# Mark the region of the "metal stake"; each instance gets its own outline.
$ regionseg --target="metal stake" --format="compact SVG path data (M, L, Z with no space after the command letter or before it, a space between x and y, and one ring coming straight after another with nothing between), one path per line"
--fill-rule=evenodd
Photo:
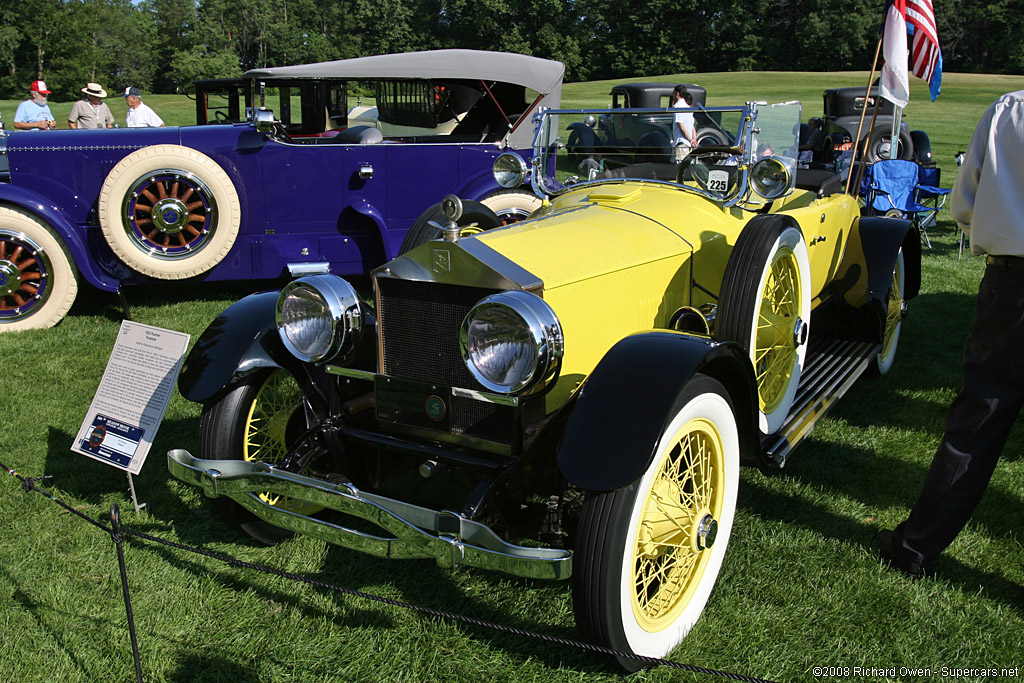
M139 504L136 493L133 478L131 473L127 471L127 479L128 479L130 495L136 514L140 512L141 509L146 508L147 504L145 503Z
M127 616L136 674L137 683L143 683L141 662L131 604L126 567L123 549L123 539L120 529L118 504L114 503L111 507L111 519L113 531L112 538L116 546Z

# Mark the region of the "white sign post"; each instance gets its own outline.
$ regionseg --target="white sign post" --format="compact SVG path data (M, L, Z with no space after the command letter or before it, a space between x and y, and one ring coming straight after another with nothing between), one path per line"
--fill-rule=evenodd
M186 334L130 321L124 321L90 408L72 445L71 450L126 471L133 504L137 513L146 504L138 505L132 475L139 474L167 408L190 337Z

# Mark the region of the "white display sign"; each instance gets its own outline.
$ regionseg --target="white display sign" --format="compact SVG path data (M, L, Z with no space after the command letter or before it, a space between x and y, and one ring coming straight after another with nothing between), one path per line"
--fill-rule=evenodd
M72 445L71 450L135 474L139 473L164 416L179 373L190 335L129 321L123 321L115 345L87 415Z

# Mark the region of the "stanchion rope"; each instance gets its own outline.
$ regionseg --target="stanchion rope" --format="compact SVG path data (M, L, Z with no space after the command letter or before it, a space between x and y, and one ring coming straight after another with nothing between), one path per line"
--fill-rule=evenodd
M111 535L118 545L123 537L135 538L218 560L227 564L284 578L300 583L443 619L574 648L601 655L624 657L655 666L662 666L749 683L775 683L771 680L754 677L652 657L623 652L588 643L518 628L376 595L338 585L301 575L241 560L227 555L164 539L118 525L116 529L105 525L74 508L34 483L51 477L27 478L0 462L0 467L22 482L22 489L27 492L34 491L43 495L55 503Z

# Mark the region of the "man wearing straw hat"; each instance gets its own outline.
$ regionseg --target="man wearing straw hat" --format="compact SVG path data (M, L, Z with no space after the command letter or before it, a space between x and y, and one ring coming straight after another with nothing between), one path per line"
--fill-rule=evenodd
M86 95L86 99L76 102L69 115L68 122L71 129L113 128L114 119L108 105L101 100L107 96L107 92L98 83L90 82L81 91Z

